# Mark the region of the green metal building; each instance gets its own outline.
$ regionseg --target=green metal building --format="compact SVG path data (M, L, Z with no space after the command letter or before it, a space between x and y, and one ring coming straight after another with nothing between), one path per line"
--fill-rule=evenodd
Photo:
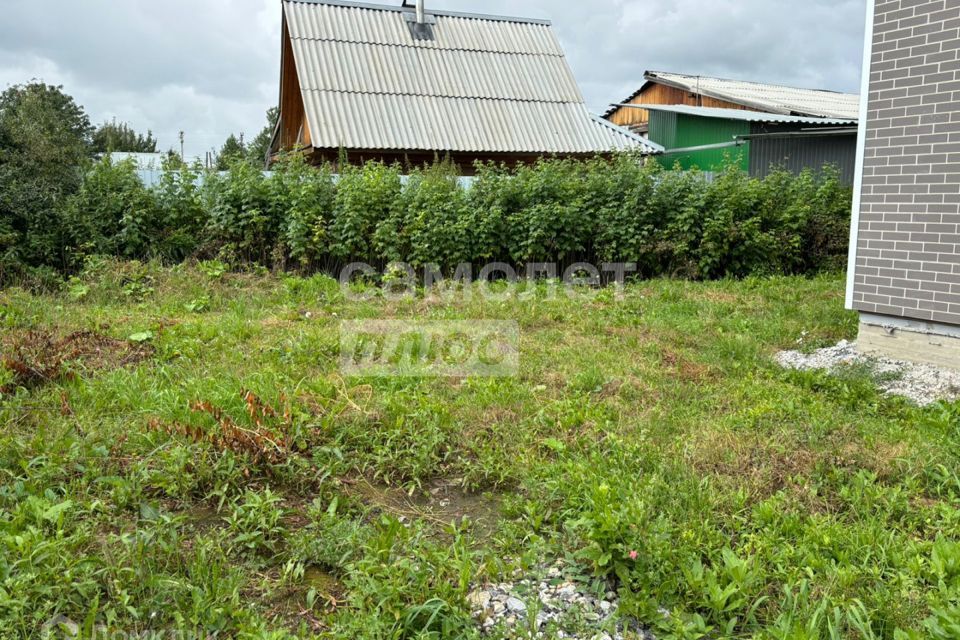
M664 153L655 157L666 168L680 167L687 170L695 168L705 171L716 171L732 161L752 176L763 177L775 168L783 168L797 173L805 168L819 169L828 164L837 166L844 180L852 185L855 169L857 138L856 121L783 115L739 110L675 105L642 105L650 112L649 139L665 148Z

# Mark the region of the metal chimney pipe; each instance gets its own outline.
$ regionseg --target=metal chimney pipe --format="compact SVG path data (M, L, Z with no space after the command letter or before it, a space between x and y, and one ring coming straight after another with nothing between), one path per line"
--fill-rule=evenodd
M416 0L416 19L418 24L425 24L425 9L424 4L425 0Z

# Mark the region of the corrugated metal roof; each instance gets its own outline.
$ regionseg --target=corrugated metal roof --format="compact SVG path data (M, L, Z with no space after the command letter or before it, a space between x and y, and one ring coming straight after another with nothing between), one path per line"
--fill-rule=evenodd
M311 117L311 133L315 148L331 148L401 150L436 150L468 152L570 153L586 153L634 148L644 144L636 135L596 123L581 104L362 93L346 93L322 91L304 91L307 112Z
M447 16L430 11L438 23L434 40L414 40L402 15L412 11L376 5L352 4L296 0L289 0L284 3L292 39L325 40L436 49L450 49L522 54L563 56L564 53L549 23L519 21L509 21L505 18L491 19L483 16L468 18L463 15Z
M556 102L583 102L580 91L563 57L508 54L478 51L423 49L390 45L386 46L347 42L294 40L293 45L296 58L310 71L301 75L301 85L304 90L320 90L356 93L369 93ZM476 71L468 76L462 72L467 69ZM351 69L351 74L345 74L343 69Z
M642 108L646 110L678 113L687 115L745 121L749 122L810 124L828 126L852 126L857 124L857 119L842 119L784 115L744 110L678 105L620 105L632 108Z
M505 153L565 153L586 154L641 147L651 153L656 147L623 129L598 123L590 114L549 22L432 12L434 40L414 40L404 15L411 10L335 0L284 0L284 15L291 39L312 140L315 148L447 151Z
M599 116L591 114L591 118L602 127L610 129L619 135L625 136L630 138L639 145L643 147L650 153L662 153L666 150L664 146L645 137L637 134L624 127L618 126Z
M859 116L859 95L820 90L797 88L780 85L656 71L646 71L645 80L680 88L692 93L723 100L765 112L790 115L857 120ZM645 86L621 102L629 102L643 91ZM604 116L610 116L618 108L613 107Z

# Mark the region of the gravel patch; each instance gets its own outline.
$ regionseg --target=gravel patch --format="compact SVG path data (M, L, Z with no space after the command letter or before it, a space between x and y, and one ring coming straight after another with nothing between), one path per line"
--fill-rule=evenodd
M619 599L612 584L607 584L604 593L598 596L588 590L586 585L575 582L565 575L565 566L562 562L533 571L531 575L519 577L514 581L497 584L475 585L467 600L484 636L511 638L560 638L574 640L654 640L654 636L639 626L635 621L622 619L617 614Z
M951 401L960 399L960 371L924 364L866 355L857 351L854 343L843 341L837 345L807 354L795 351L780 352L776 358L780 366L801 370L821 369L834 371L845 366L863 365L871 368L879 386L885 393L904 397L924 407L941 400Z

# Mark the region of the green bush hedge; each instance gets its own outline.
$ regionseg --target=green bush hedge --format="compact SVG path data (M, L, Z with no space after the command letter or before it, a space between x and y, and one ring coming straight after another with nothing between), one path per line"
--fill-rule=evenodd
M463 187L454 168L443 163L402 176L402 168L374 162L335 174L331 167L309 167L299 155L285 158L269 176L244 163L235 163L227 173L200 176L198 169L167 166L159 185L148 189L139 182L133 164L102 161L89 170L79 191L70 198L62 213L67 271L94 254L177 262L190 257L220 259L236 267L253 264L284 268L327 269L356 260L379 266L398 260L418 266L435 264L449 271L465 261L476 265L497 261L521 266L528 263L633 262L641 275L698 278L740 277L755 274L806 273L838 267L846 256L851 194L831 168L794 175L780 170L763 179L754 179L732 165L709 180L699 173L665 169L629 155L585 161L549 160L513 170L491 164L479 166L471 186Z

